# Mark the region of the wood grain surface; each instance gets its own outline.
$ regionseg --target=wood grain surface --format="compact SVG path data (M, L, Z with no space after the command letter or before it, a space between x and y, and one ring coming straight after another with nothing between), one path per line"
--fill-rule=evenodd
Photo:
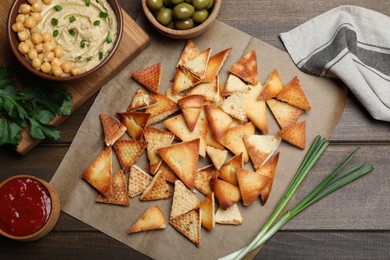
M321 178L338 164L344 156L360 145L361 149L355 161L364 161L373 163L375 170L368 176L339 191L308 209L288 224L265 244L255 259L390 259L390 174L390 124L373 120L353 96L349 93L345 110L342 117L331 138L331 145L314 169L311 176L306 179L295 200L299 200L317 184ZM293 28L310 19L332 8L346 4L358 5L378 11L390 17L390 0L353 0L345 1L337 0L321 1L299 0L281 1L259 0L225 0L222 4L219 20L239 29L280 49L285 50L278 35ZM55 229L47 237L32 243L18 243L0 237L0 259L146 259L146 257L104 234L63 213ZM0 180L16 174L25 173L32 174L49 181L59 165L94 99L94 95L61 125L62 137L57 141L45 141L41 143L28 154L23 157L5 148L0 148ZM120 0L123 8L135 19L141 12L140 0Z

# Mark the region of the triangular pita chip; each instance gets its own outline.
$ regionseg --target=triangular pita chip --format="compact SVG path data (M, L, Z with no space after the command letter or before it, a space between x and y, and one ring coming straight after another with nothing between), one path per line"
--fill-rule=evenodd
M157 173L153 178L149 185L146 188L140 197L141 202L142 201L147 201L154 200L167 199L172 197L172 193L164 177L161 173L162 172L157 172Z
M131 205L130 204L130 200L128 196L128 193L126 185L126 181L125 176L123 170L119 169L116 173L112 179L112 191L110 195L106 196L105 196L101 194L96 198L96 202L103 203L125 206Z
M278 123L281 128L284 128L290 125L295 124L298 119L304 112L302 109L292 106L287 103L273 99L270 99L266 101L266 102L271 111Z
M219 140L221 143L223 145L236 155L243 153L243 159L246 164L249 160L248 152L245 145L244 138L242 137L249 135L253 135L255 132L255 127L253 123L251 122L247 122L249 123L242 124L228 129L224 134Z
M128 172L133 164L136 163L142 153L145 149L147 145L147 143L142 141L130 140L125 140L121 139L123 140L118 140L113 146L115 152L117 156L119 162L122 168L125 172Z
M285 141L301 149L305 149L306 143L306 121L302 121L301 123L291 125L284 128L278 131L278 135Z
M233 93L233 94L226 98L223 102L219 107L221 110L233 117L243 122L246 122L247 120L245 104L245 98L244 94L240 93Z
M240 191L244 206L248 206L249 205L258 198L263 188L267 187L266 186L271 180L270 178L264 175L260 175L259 173L246 170L247 169L237 169L237 177L239 184Z
M219 171L219 178L220 178L236 186L238 186L238 182L236 174L236 170L240 168L243 168L243 160L242 153L240 153L240 154L233 157L223 164Z
M112 188L111 185L112 179L111 181L112 169L112 156L111 147L106 147L95 159L84 172L81 177L95 188L102 194L105 196L110 196Z
M238 208L237 204L233 204L233 205L227 208L226 210L222 209L222 207L219 207L215 215L215 219L216 223L221 224L225 224L238 225L242 224L243 220L243 219Z
M147 93L141 89L137 89L137 90L131 101L127 109L128 112L145 109L152 106L156 104L157 100L153 99L155 98L150 97L149 93Z
M127 129L128 134L134 139L136 140L140 140L143 134L143 130L146 125L148 120L151 114L139 112L123 112L121 113L117 113L121 121L121 122Z
M190 211L199 207L199 200L193 195L191 191L187 189L185 185L180 180L176 180L174 185L174 189L172 205L170 215L170 219L172 219L184 214Z
M200 54L200 52L196 45L191 40L187 40L186 44L184 48L177 64L177 67L180 66L184 65L185 63L194 58L198 55Z
M163 161L162 160L161 165L158 169L159 173L160 171L162 176L163 175L167 182L174 183L175 183L176 180L178 180L178 178L171 168Z
M142 193L150 183L152 181L152 177L143 170L137 166L133 165L130 170L129 179L128 196L130 197L134 197Z
M160 207L154 205L147 209L143 214L128 231L129 234L139 232L151 230L161 229L165 229L166 227L166 222L163 214L160 208Z
M157 63L149 67L135 71L131 74L132 78L139 83L144 86L149 90L154 93L159 93L159 89L161 78L161 63Z
M171 144L174 139L175 135L173 133L163 130L147 126L144 131L144 136L145 140L147 143L147 153L150 165L150 170L149 168L150 173L154 175L157 171L160 166L162 159L159 155L157 151L157 149L168 146Z
M277 96L284 87L283 83L281 79L277 70L275 69L271 74L268 79L264 87L258 97L258 99L265 100L273 98Z
M193 131L197 122L205 102L205 98L203 96L199 95L193 95L191 96L187 96L181 99L177 103L181 110L183 114L184 118L189 130Z
M199 142L199 138L188 142L183 142L166 147L158 149L158 153L162 158L175 173L190 189L194 189L196 171L198 166Z
M262 175L266 176L270 178L270 181L266 186L261 192L260 194L261 200L263 204L264 205L267 201L271 191L274 178L276 170L279 157L279 152L278 152L265 164L258 169L257 172Z
M218 74L226 59L231 51L232 48L228 48L216 54L211 57L210 58L208 62L206 74L203 80L205 82L211 82Z
M276 99L289 103L289 104L299 108L307 111L311 110L311 107L300 85L298 77L294 77L288 85L284 88L282 90L277 96Z
M200 79L191 73L181 66L179 66L176 70L176 72L173 83L172 90L172 94L177 94L195 85Z
M211 105L207 105L203 108L205 108L206 118L207 118L210 129L215 139L219 141L219 138L229 129L233 122L234 121L232 117L227 114L223 111Z
M205 102L205 98L201 95L191 95L183 98L178 101L178 105L181 109L184 108L201 108L204 106Z
M178 100L184 97L186 96L180 93L176 93L175 95L172 91L172 88L168 88L165 93L166 97L170 98L173 102L177 103Z
M210 193L199 205L200 210L202 219L201 220L202 226L206 228L206 229L210 231L214 228L215 224L215 208L214 193Z
M203 79L206 73L207 67L211 52L211 48L209 48L199 54L192 59L188 60L184 65L183 63L183 67L189 71L200 79Z
M244 82L238 77L233 74L229 74L227 81L226 80L225 86L222 92L224 96L225 95L230 95L237 92L245 92L249 90L250 89L250 85L248 85Z
M114 144L126 131L127 130L125 126L121 124L118 120L112 117L107 114L103 113L104 114L100 114L100 117L103 129L104 135L104 140L107 146L110 146Z
M266 104L264 100L258 100L257 97L261 90L262 90L262 86L260 82L258 85L251 87L251 89L245 93L246 115L249 120L264 134L268 134L268 128L266 108Z
M246 54L238 61L230 67L229 72L236 75L244 81L249 83L253 85L257 85L258 81L257 66L257 62L256 51L252 50Z
M240 191L238 187L223 180L217 179L211 179L211 186L214 193L218 201L220 206L224 209L226 209L236 203L241 199L241 196Z
M223 150L209 146L207 146L207 153L210 159L217 170L219 170L225 162L228 152L227 150Z
M210 180L212 179L216 179L218 175L218 170L212 165L210 165L200 169L196 172L195 185L195 187L206 196L208 196L212 191L210 184Z
M219 83L219 76L217 76L214 81L210 82L201 83L195 86L186 93L187 96L194 95L202 95L207 100L213 103L219 103L221 100L220 90Z
M266 163L270 157L272 157L280 143L282 139L278 136L270 135L248 135L244 137L245 144L249 155L255 169L257 169Z
M153 106L146 109L145 111L146 113L150 113L150 117L148 121L148 125L152 125L157 123L161 121L178 110L178 107L175 102L174 102L170 99L164 95L157 93L151 93L150 96L156 100L157 100L157 104Z
M200 239L201 221L201 213L199 209L195 209L185 214L181 215L176 218L170 220L169 222L172 226L186 237L198 247L200 246L200 242L201 238Z
M210 146L219 149L223 150L226 148L216 140L212 133L209 122L207 131L206 142L207 146Z

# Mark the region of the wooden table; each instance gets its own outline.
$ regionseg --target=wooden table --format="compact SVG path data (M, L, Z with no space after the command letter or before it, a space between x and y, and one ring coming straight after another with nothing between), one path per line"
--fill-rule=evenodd
M390 259L390 249L390 124L373 120L353 95L349 94L343 115L331 138L331 144L315 168L312 175L308 177L298 194L296 200L301 198L348 154L358 145L362 148L355 161L371 162L376 170L369 175L323 200L298 216L267 242L256 258L261 259L320 259L327 258L354 259L358 258L375 259ZM245 1L235 0L225 0L222 5L219 20L239 29L280 49L284 49L278 35L293 28L310 19L330 9L343 4L359 5L390 15L390 0L351 0L347 1L335 0L322 1L296 0L285 1L277 0L249 0ZM32 243L19 243L0 237L0 259L142 259L146 257L106 235L75 219L62 213L55 229L47 237ZM26 156L22 157L4 148L0 148L0 180L21 173L26 173L37 176L49 181L57 169L95 97L95 95L61 125L62 137L57 141L44 141ZM120 0L124 9L135 19L141 12L140 0Z

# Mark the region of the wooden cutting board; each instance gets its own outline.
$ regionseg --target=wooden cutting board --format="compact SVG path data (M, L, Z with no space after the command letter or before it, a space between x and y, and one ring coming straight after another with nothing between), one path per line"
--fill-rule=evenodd
M149 45L150 41L149 37L127 13L122 10L124 26L121 42L115 54L108 63L95 74L86 79L64 84L73 97L73 112L75 111L104 85L111 79L126 65L140 53ZM21 82L31 77L28 71L20 67L22 67L12 55L6 35L6 26L9 9L14 0L2 0L0 7L0 65L5 65L9 66L18 72L17 75L22 75L17 79ZM33 139L28 136L27 131L24 131L22 140L17 147L17 152L23 155L30 151L35 146L42 140ZM64 121L67 117L56 117L52 123L58 125Z

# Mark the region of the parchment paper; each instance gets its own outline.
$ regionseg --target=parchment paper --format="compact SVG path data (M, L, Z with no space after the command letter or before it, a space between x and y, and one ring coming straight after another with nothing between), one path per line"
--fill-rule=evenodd
M152 205L157 205L161 207L168 223L172 199L149 202L140 202L138 197L132 199L130 207L125 207L94 203L98 193L81 178L82 173L104 148L103 134L98 114L105 112L115 117L116 112L125 111L139 85L130 78L130 72L161 62L163 68L160 92L164 92L173 85L170 81L174 76L175 66L186 41L171 40L162 36L145 24L141 19L141 23L152 38L151 45L102 89L88 113L62 162L51 181L58 193L61 201L61 209L66 213L86 223L150 257L158 259L215 259L239 249L249 243L262 227L289 183L306 153L283 142L279 147L280 157L272 192L266 205L262 206L259 199L246 208L240 202L239 207L244 220L241 226L217 225L211 233L202 228L201 235L201 246L198 248L168 224L165 230L151 231L128 235L127 231L146 209ZM297 74L312 107L311 111L304 114L299 120L307 120L307 146L309 146L316 135L320 134L324 137L329 137L336 125L344 108L346 90L328 79L320 78L305 74L295 67L288 54L242 32L217 21L210 30L193 40L200 50L212 47L212 55L232 46L232 51L220 72L221 82L225 82L228 75L228 68L252 48L257 51L259 80L264 83L271 72L277 68L285 85ZM276 134L279 127L268 110L268 119L270 134ZM148 165L145 151L137 163L142 169ZM113 152L113 174L120 167ZM199 168L210 163L208 160L200 157ZM202 201L204 197L199 191L196 195ZM249 162L245 167L251 169ZM129 138L127 134L122 138Z

